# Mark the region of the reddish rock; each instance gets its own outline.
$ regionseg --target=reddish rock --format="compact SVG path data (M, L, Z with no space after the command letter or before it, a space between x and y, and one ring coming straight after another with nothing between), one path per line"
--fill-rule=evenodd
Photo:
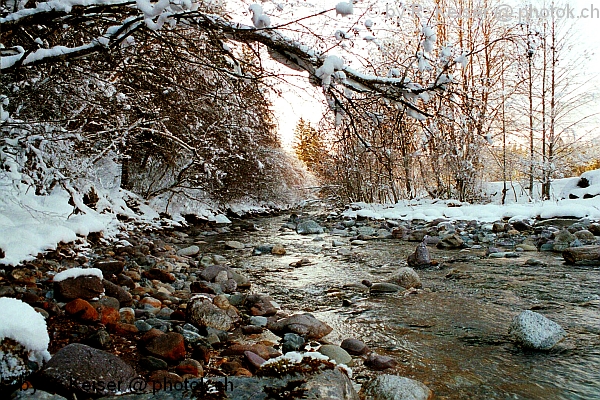
M245 304L248 309L252 315L257 316L268 316L275 315L278 311L275 305L275 301L268 295L257 294L247 296Z
M186 353L184 338L181 334L174 332L170 332L159 336L158 336L149 341L145 347L150 354L156 357L161 358L167 361L176 362L185 359Z
M162 306L162 302L159 300L155 298L151 297L143 297L145 298L141 299L139 303L142 305L148 305L152 307L159 308L163 307Z
M113 260L103 260L94 262L94 267L100 269L105 277L113 275L117 275L123 272L125 264L123 261Z
M266 360L255 353L251 351L245 351L244 354L249 364L256 369L260 367Z
M131 324L123 323L117 323L110 326L110 331L115 334L122 335L133 334L138 333L138 329L135 325Z
M255 344L234 344L225 349L221 354L225 356L232 355L244 355L248 351L253 353L259 356L264 359L270 359L270 354L269 349L264 345L257 343Z
M118 310L112 307L100 306L98 310L100 313L100 320L102 324L107 325L112 325L120 322L120 315Z
M340 347L345 350L350 354L355 355L362 355L368 353L369 349L367 345L361 341L357 339L344 339L341 344Z
M78 318L84 321L89 322L96 321L99 317L98 313L90 303L82 299L75 299L65 305L65 309L66 313L70 315Z
M183 375L191 375L195 377L203 376L203 369L201 364L197 361L192 359L188 359L180 362L175 368L178 374Z
M143 334L141 338L142 343L148 343L156 337L164 335L165 333L158 329L154 328L153 328Z
M234 372L233 376L244 377L252 377L253 375L250 371L245 368L239 368Z

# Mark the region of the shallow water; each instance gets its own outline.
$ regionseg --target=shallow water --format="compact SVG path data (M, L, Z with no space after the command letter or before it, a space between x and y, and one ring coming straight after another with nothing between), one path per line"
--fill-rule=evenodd
M393 239L369 241L366 246L351 246L346 238L320 235L325 241L313 241L315 235L301 236L291 232L280 232L284 217L257 220L263 231L233 234L228 238L255 245L281 243L288 249L285 256L249 256L251 249L222 251L233 263L253 279L253 292L269 292L285 309L309 311L335 328L325 339L337 344L347 337L358 337L379 353L393 356L401 363L394 373L420 380L430 387L438 399L600 399L600 268L566 266L555 253L524 253L518 259L486 259L476 252L441 251L431 248L432 258L442 262L439 268L418 271L425 289L417 293L371 296L357 285L365 278L373 282L386 280L415 248L416 244ZM567 338L548 353L525 351L513 345L507 334L512 318L526 308L537 311L558 323L568 332ZM331 239L344 241L353 251L351 256L337 256L338 247L331 247ZM547 267L522 266L529 257L547 262ZM359 363L355 370L356 380L373 373ZM296 268L288 264L307 257L312 263ZM344 299L353 303L347 307L341 306Z

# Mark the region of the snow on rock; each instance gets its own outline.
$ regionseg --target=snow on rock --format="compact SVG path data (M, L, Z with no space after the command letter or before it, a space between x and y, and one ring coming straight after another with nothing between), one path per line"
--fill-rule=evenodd
M86 268L76 267L61 272L55 275L53 279L54 282L60 282L70 278L76 278L80 276L95 276L103 280L103 275L101 270L97 268Z
M570 178L566 183L561 192L559 197L563 199L577 199L581 198L585 199L600 195L600 169L585 172L578 178Z
M22 380L35 370L34 365L38 368L51 358L47 349L50 342L45 320L42 315L36 312L32 307L18 299L8 298L0 298L0 388L4 385L12 385Z
M524 347L539 350L549 350L566 336L566 333L561 326L538 313L527 310L516 316L509 329L509 334L514 338L515 342Z
M343 17L348 16L353 14L353 4L350 0L350 2L340 2L336 5L335 10L336 8L336 16L340 15Z

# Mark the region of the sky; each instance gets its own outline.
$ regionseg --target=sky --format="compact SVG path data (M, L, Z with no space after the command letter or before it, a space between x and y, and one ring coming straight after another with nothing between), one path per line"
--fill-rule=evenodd
M573 30L575 49L575 54L586 48L594 53L588 63L584 66L585 70L584 77L598 76L598 79L592 79L586 90L600 91L600 67L600 0L570 0L556 7L555 12L558 17L568 19L567 23L573 23ZM324 110L322 104L322 92L317 88L311 87L307 80L295 79L294 84L307 90L290 87L281 86L282 96L273 98L276 114L279 121L279 132L284 148L290 149L294 139L294 129L297 122L301 117L310 122L315 126L322 117ZM549 12L550 6L544 6L544 1L532 1L533 11L524 6L522 2L509 0L498 5L504 12L510 13L506 18L510 21L518 22L520 17L525 16L527 12L536 12L540 13ZM600 112L600 92L597 101L590 109L585 111L591 114ZM326 1L320 1L315 2L327 8L334 8L338 0ZM600 126L600 117L593 120L596 126ZM336 14L332 10L331 17Z

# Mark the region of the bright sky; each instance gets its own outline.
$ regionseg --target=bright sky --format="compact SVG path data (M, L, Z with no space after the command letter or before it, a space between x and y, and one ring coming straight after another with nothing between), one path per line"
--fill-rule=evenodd
M293 79L295 87L281 87L282 97L274 98L275 111L279 121L279 131L283 146L290 149L294 139L293 134L296 123L301 117L315 125L322 117L323 109L321 103L323 99L322 92L309 84L307 79ZM586 47L592 54L591 59L585 66L585 77L600 76L600 0L569 0L565 5L557 6L556 16L567 18L574 23L573 32L574 36L574 42L582 51ZM522 2L511 0L506 0L505 4L498 5L512 13L512 21L518 22L520 14L525 13L527 9L522 6L517 6ZM598 102L587 113L600 112L600 83L600 79L593 79L587 88L597 93ZM532 3L535 10L541 13L550 6L544 7L543 3L550 4L550 1L537 0ZM338 0L332 0L328 2L318 1L319 5L325 3L324 7L333 8ZM595 118L596 127L600 125L600 118Z

